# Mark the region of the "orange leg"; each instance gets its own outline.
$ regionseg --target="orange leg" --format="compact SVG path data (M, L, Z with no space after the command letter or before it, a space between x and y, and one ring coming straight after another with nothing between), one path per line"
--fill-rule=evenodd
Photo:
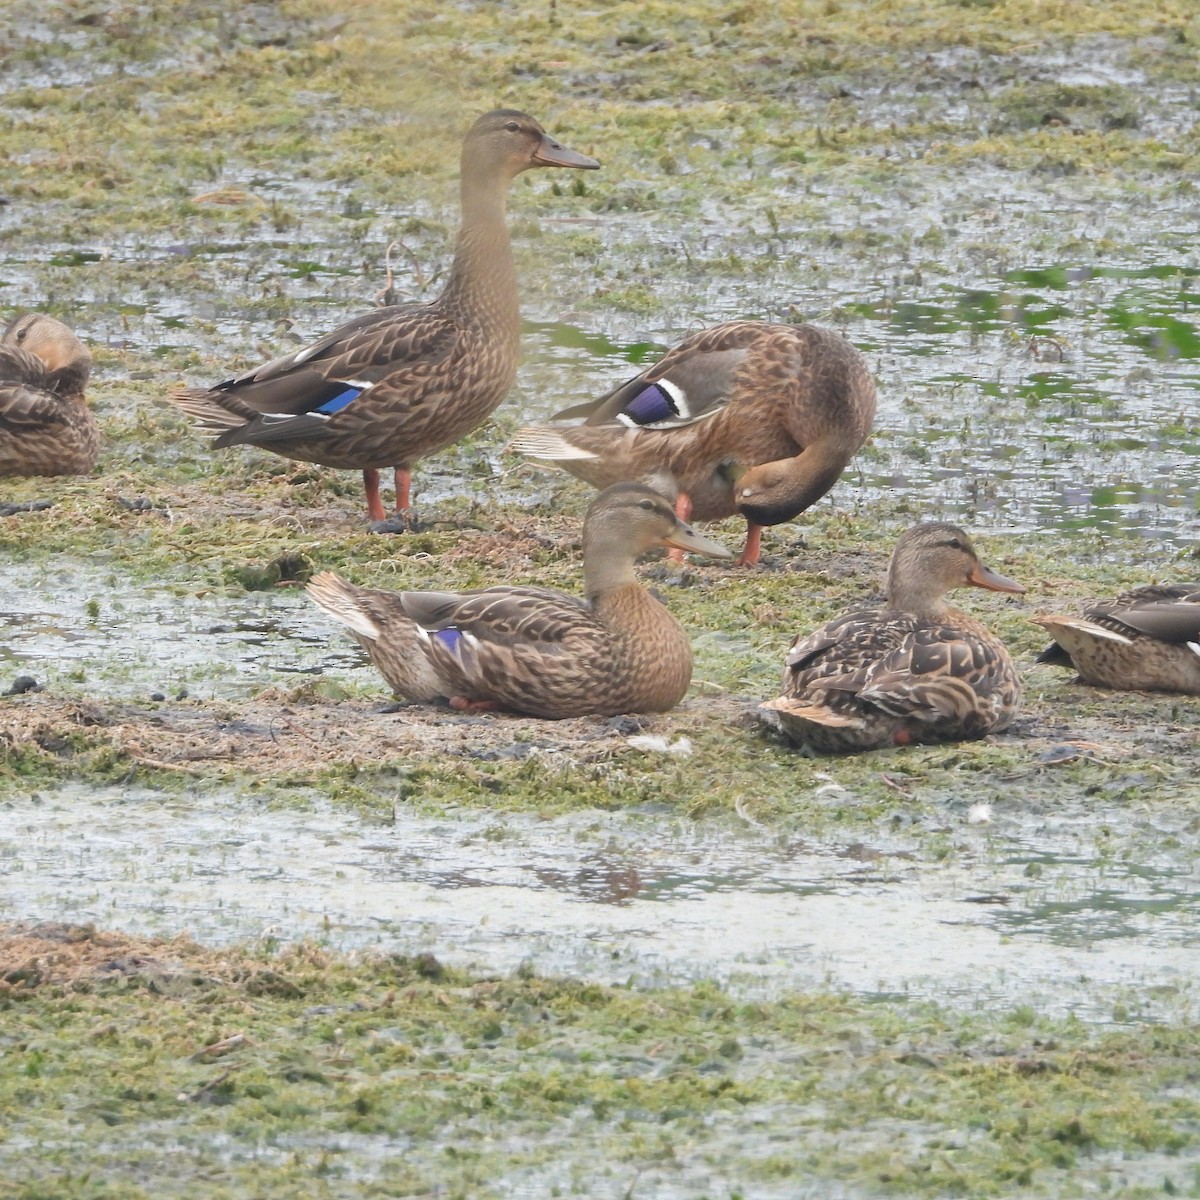
M449 707L455 711L466 712L492 711L500 708L499 702L491 700L473 700L460 695L449 697Z
M387 515L382 503L379 490L380 484L380 478L379 471L375 469L364 469L362 473L369 519L373 521L384 521Z
M675 513L680 521L686 523L690 520L693 509L693 505L689 495L681 491L675 503ZM685 561L685 552L677 548L671 548L668 553L669 561L680 563Z
M405 467L395 467L394 472L395 494L395 508L398 513L408 510L411 506L411 475L409 469Z
M761 537L763 527L752 523L748 523L747 537L742 553L736 561L738 566L753 566L759 563L761 555Z

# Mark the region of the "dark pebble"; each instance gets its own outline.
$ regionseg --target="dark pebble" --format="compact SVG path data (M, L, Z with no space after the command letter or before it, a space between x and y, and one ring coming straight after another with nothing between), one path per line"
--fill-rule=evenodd
M8 690L3 694L7 696L21 695L30 692L37 692L42 690L40 685L34 677L27 675L21 675L16 678Z
M0 516L10 516L18 513L46 511L53 506L53 502L48 500L39 500L22 503L10 503L0 504Z
M650 721L635 715L620 715L608 718L604 723L607 728L623 736L631 736L639 733L649 726Z
M382 521L373 521L368 524L371 532L379 534L394 534L415 533L420 531L422 525L415 514L402 514L398 513Z

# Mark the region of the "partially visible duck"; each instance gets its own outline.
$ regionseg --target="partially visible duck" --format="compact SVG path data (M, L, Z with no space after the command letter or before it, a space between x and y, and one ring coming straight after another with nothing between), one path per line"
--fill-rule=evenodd
M464 138L461 166L462 219L449 279L441 295L431 302L383 307L362 315L302 349L209 388L185 388L173 394L172 401L217 434L214 447L253 444L294 459L362 471L369 515L375 522L387 518L379 493L379 469L391 466L395 477L397 513L410 506L410 467L417 460L451 444L479 426L507 395L516 375L520 324L516 275L505 213L508 188L519 172L538 167L597 169L599 162L562 146L525 113L502 108L480 117Z
M667 546L715 557L730 557L729 552L681 523L664 497L641 485L623 484L602 491L589 507L583 526L584 598L538 587L503 585L461 593L407 591L399 593L355 586L331 572L321 572L308 583L308 594L326 613L347 626L395 692L412 702L445 699L459 709L499 708L546 718L662 711L675 707L687 690L693 669L690 640L676 619L635 579L634 559L656 546Z
M1085 683L1125 690L1156 690L1200 695L1200 583L1176 585L1155 585L1136 588L1086 608L1081 616L1049 615L1033 618L1056 639L1039 657L1038 661L1073 667Z
M43 476L85 474L93 469L100 449L100 433L83 395L93 365L90 351L66 324L43 313L25 313L12 320L0 339L0 476Z
M952 524L928 523L915 526L900 537L889 566L886 606L847 612L808 636L796 638L786 661L781 696L761 706L769 723L779 726L789 739L816 752L842 753L909 743L974 739L1007 728L1016 713L1021 693L1020 679L1005 647L981 622L945 603L945 593L964 584L1009 593L1023 593L1024 587L983 565L966 533Z
M735 321L697 332L666 353L655 365L596 400L559 412L553 420L587 416L582 425L562 430L540 425L520 430L509 446L532 457L556 461L571 473L599 488L627 478L643 482L669 496L682 520L714 521L740 512L748 522L747 540L738 563L751 566L760 560L762 528L792 519L830 491L871 430L876 408L876 390L863 356L837 333L814 326Z

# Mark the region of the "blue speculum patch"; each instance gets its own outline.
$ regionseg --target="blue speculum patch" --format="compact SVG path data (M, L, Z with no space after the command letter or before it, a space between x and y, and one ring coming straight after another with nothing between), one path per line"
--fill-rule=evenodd
M454 651L462 637L461 631L454 627L448 627L434 632L433 637L438 640L449 650Z
M318 406L312 411L326 415L331 415L345 408L363 392L364 388L351 386Z
M651 384L630 401L625 408L624 412L635 424L644 425L669 419L678 415L678 411L674 402L665 390L658 384Z

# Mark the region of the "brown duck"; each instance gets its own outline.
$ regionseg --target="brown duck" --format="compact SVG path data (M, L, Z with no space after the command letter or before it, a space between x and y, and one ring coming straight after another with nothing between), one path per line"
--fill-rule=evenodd
M0 340L0 476L46 476L88 473L94 467L100 448L100 432L83 396L92 365L91 353L70 328L57 319L41 313L25 313L11 321Z
M561 411L553 420L586 417L584 424L563 431L540 425L520 431L509 446L533 457L558 461L569 472L599 488L627 478L639 480L671 497L682 520L716 520L741 512L749 526L740 565L759 562L762 527L790 520L828 492L871 431L876 405L876 389L863 358L841 335L815 326L736 321L709 328L679 343L651 368L592 402Z
M964 584L1018 594L1025 588L983 565L966 533L951 524L929 523L915 526L900 537L889 566L886 607L850 611L793 644L785 665L781 697L763 705L768 723L779 726L789 739L816 752L842 753L909 743L974 739L1007 728L1016 713L1021 693L1020 679L1005 647L982 623L945 603L945 593Z
M1039 657L1038 661L1073 667L1086 683L1123 690L1156 690L1200 695L1200 584L1142 586L1086 608L1081 616L1051 615L1033 618L1056 639Z
M673 547L715 557L731 557L723 547L700 536L678 520L669 503L651 488L625 483L602 491L588 508L583 527L584 599L544 588L504 585L461 593L388 591L359 587L325 571L308 583L310 597L331 616L346 625L393 689L407 700L425 702L446 698L456 709L497 708L548 718L662 711L675 707L687 690L692 673L692 652L687 634L668 610L636 581L634 559L656 546Z
M519 172L538 167L597 169L599 162L559 145L531 116L503 108L477 119L463 142L461 173L462 220L449 279L441 295L429 303L383 307L354 319L314 343L214 387L181 389L171 399L209 430L219 431L214 447L251 443L285 456L337 468L362 469L370 519L386 518L379 492L379 469L394 469L397 512L410 507L410 465L473 431L501 403L515 379L520 326L516 277L505 213L507 189Z

